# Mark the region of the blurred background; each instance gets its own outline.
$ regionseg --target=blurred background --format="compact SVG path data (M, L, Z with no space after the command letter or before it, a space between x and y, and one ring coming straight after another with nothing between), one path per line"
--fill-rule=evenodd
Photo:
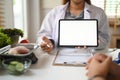
M36 42L37 37L37 33L40 28L42 21L47 13L53 8L59 5L63 4L64 0L0 0L0 27L5 28L16 28L20 29L24 31L24 38L29 40L31 42ZM110 47L115 47L120 48L120 1L118 0L91 0L92 4L102 8L105 12L108 18L111 30L112 36L111 43Z

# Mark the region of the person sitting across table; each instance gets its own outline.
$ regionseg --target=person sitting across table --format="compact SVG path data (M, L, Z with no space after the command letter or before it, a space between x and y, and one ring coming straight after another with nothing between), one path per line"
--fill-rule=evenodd
M88 71L86 75L87 75L89 80L120 80L120 66L112 61L112 58L109 56L107 56L103 54L95 54L93 57L88 60L88 64L87 64L86 68Z

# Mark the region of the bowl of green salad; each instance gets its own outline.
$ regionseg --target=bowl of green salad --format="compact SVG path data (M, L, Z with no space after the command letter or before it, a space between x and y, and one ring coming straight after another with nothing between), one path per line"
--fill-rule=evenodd
M5 68L8 73L15 75L19 75L25 73L29 68L31 64L31 60L27 58L14 58L10 59L6 59L2 61L2 64L4 68Z

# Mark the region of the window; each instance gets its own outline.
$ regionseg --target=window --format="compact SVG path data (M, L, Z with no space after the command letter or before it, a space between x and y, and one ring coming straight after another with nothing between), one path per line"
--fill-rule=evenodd
M120 17L120 8L119 4L120 6L120 1L118 0L106 0L106 6L105 10L107 14L107 15L112 16L116 15L116 12L118 16L119 15Z
M27 37L27 21L26 17L27 13L26 14L27 10L26 8L27 4L26 6L27 2L26 4L27 0L13 0L13 7L14 21L14 27L20 29L24 31L24 37Z
M4 23L5 23L4 16L4 1L1 0L0 3L0 28L5 26Z
M91 0L91 3L94 5L103 9L105 9L104 2L105 4L105 0Z
M19 28L19 29L23 30L23 11L22 7L23 9L22 4L22 0L13 0L13 5L14 19L14 26L15 28Z
M116 12L119 17L120 15L120 0L91 0L92 4L96 6L100 7L105 10L105 11L109 18L110 17L114 17L116 14Z
M9 28L14 26L13 17L13 8L12 7L13 5L11 0L0 0L0 24L2 27Z

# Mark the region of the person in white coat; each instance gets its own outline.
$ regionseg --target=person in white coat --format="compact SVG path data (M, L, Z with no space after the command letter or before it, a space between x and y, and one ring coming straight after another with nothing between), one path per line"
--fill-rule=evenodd
M39 43L41 47L44 51L50 53L56 46L57 48L58 42L58 25L59 25L58 23L60 19L97 19L98 21L98 28L99 42L99 46L94 48L97 49L104 49L109 45L110 39L110 34L109 27L107 19L107 17L102 9L91 4L90 0L65 0L66 4L64 5L57 6L57 7L53 9L48 13L44 19L42 24L40 30L37 35L38 36L37 43Z

